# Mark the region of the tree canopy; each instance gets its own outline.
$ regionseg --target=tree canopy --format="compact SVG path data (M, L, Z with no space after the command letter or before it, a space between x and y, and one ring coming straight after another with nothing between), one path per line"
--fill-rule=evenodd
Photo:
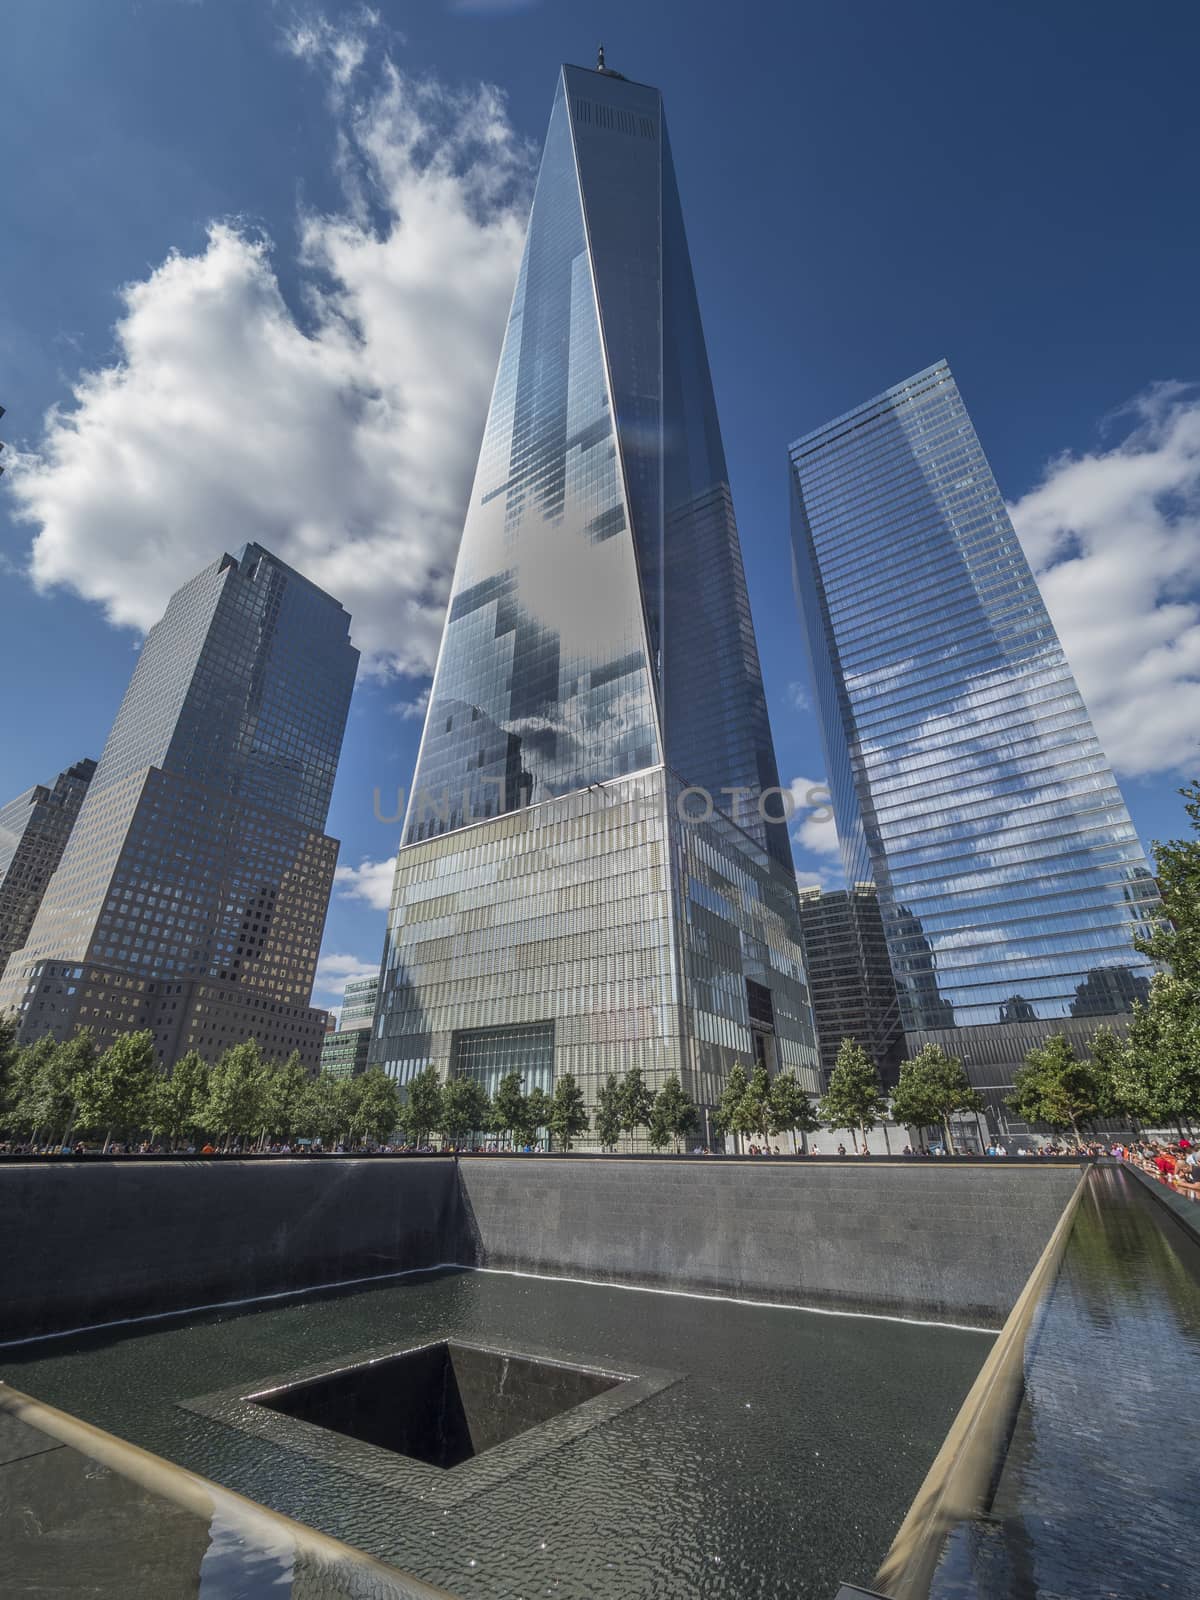
M587 1131L590 1125L583 1095L574 1076L565 1072L556 1081L547 1121L550 1134L559 1149L568 1151L572 1148L574 1140Z
M451 1078L443 1087L441 1130L452 1143L476 1132L488 1129L492 1116L492 1106L483 1084L472 1076L457 1076Z
M941 1127L948 1152L955 1153L950 1117L959 1112L980 1112L983 1108L983 1097L971 1086L963 1062L935 1044L926 1044L915 1056L901 1064L898 1084L892 1095L891 1112L894 1121L911 1126L923 1127L936 1125Z
M648 1127L649 1140L654 1149L663 1149L673 1140L684 1138L695 1129L698 1119L697 1108L682 1088L679 1077L673 1074L666 1079L654 1097Z
M821 1121L810 1097L801 1087L794 1071L788 1070L777 1074L770 1084L770 1133L774 1135L795 1132L808 1135L821 1127Z
M620 1083L618 1103L621 1132L633 1135L639 1127L649 1128L653 1107L653 1095L645 1083L641 1067L630 1068Z
M441 1129L443 1118L443 1087L436 1067L431 1063L408 1083L405 1102L401 1111L401 1120L411 1142L419 1146L425 1142L433 1131Z
M1013 1093L1007 1097L1007 1104L1025 1121L1046 1123L1058 1130L1071 1129L1077 1141L1082 1139L1081 1127L1100 1115L1102 1092L1093 1061L1080 1059L1065 1035L1049 1035L1043 1045L1028 1051L1024 1065L1015 1076Z
M858 1129L865 1143L866 1136L887 1113L888 1103L881 1091L875 1066L863 1048L853 1038L844 1038L841 1043L829 1083L820 1105L820 1116L829 1129Z
M617 1145L621 1132L620 1084L615 1074L609 1074L598 1095L595 1116L595 1130L602 1149L611 1150Z
M1166 921L1160 921L1152 934L1134 940L1136 948L1154 960L1167 966L1175 978L1191 986L1194 994L1200 991L1200 779L1179 790L1194 835L1161 843L1156 841L1153 847L1157 879Z

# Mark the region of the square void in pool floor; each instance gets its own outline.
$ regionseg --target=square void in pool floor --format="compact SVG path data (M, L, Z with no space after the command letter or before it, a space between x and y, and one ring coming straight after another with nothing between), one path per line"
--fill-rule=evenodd
M447 1505L494 1484L679 1380L679 1373L644 1369L635 1374L581 1365L561 1356L485 1346L448 1337L406 1346L364 1351L331 1365L283 1374L250 1390L240 1387L179 1402L183 1408L289 1449L322 1466Z
M619 1386L623 1379L618 1375L447 1341L442 1341L249 1397L253 1403L435 1467L449 1469Z

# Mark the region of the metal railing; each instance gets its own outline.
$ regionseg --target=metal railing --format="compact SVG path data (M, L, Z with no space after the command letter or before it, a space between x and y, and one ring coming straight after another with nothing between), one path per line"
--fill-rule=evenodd
M318 1593L330 1600L455 1600L449 1593L223 1487L0 1382L0 1418L10 1418L101 1465L133 1485L184 1510L204 1526L236 1536L236 1547L249 1573L272 1559L285 1571L293 1566L299 1593ZM181 1543L180 1560L195 1560L195 1546ZM293 1588L283 1580L273 1591L285 1596ZM222 1542L222 1556L229 1560L229 1538ZM41 1510L48 1518L54 1509L50 1500ZM54 1495L52 1480L45 1491Z
M1057 1275L1084 1188L1091 1181L1092 1166L1086 1168L957 1415L874 1580L875 1589L890 1600L926 1600L948 1536L961 1523L975 1519L988 1509L1024 1393L1024 1361L1027 1343L1047 1291Z

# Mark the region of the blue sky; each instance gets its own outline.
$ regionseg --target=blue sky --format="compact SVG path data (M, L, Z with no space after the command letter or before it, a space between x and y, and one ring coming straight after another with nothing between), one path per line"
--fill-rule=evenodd
M344 843L318 1000L377 961L384 927L379 901L398 830L373 816L410 777L421 725L417 715L507 307L531 180L561 59L590 63L602 37L611 66L664 89L784 781L823 775L789 578L785 447L789 439L944 355L951 361L1145 839L1179 831L1178 783L1200 770L1200 213L1195 202L1200 116L1194 81L1200 14L1186 3L885 4L529 3L477 0L317 8L228 0L9 0L0 78L10 142L0 237L0 430L17 459L0 487L0 670L8 712L0 756L0 799L101 748L145 627L172 588L223 550L257 537L340 595L371 663L356 692L329 827ZM831 829L798 826L797 867L816 881L832 871Z

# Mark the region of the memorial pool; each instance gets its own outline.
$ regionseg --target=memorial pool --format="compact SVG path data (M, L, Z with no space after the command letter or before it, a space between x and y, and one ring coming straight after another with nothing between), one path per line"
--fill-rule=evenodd
M990 1345L990 1333L946 1326L472 1271L415 1275L351 1292L291 1298L258 1307L150 1322L0 1351L0 1377L27 1392L462 1596L675 1597L829 1596L842 1580L869 1582ZM543 1375L555 1362L622 1381L575 1380L566 1409L452 1468L408 1466L377 1446L258 1408L292 1433L247 1428L241 1396L397 1351L443 1342L535 1363L515 1370Z

